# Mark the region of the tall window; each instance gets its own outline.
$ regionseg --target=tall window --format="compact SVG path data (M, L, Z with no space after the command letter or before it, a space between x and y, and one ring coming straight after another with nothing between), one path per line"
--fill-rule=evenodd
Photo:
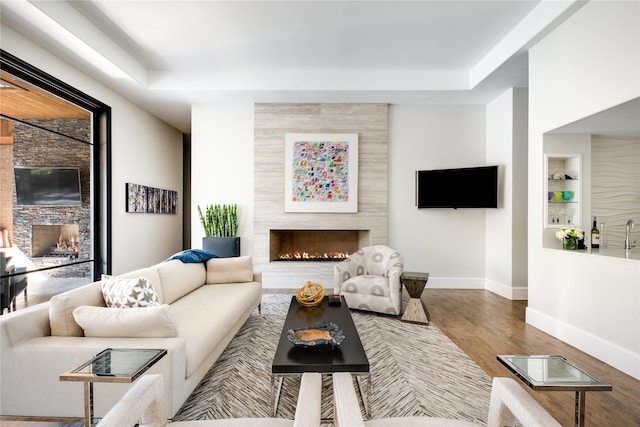
M36 69L3 51L0 57L1 68L0 73L0 228L3 237L0 243L0 300L3 310L13 308L18 299L29 294L27 305L38 303L54 294L98 279L101 273L109 272L109 138L110 108L101 103Z

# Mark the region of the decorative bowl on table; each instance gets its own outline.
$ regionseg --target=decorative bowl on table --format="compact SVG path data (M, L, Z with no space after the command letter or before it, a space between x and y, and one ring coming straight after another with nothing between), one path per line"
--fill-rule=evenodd
M325 292L324 287L320 284L307 281L304 287L300 288L295 295L296 300L302 305L308 307L316 306L320 304L324 298Z
M321 351L328 351L338 346L344 341L345 337L344 333L337 325L332 322L326 321L320 321L303 328L289 329L287 332L287 339L296 346Z

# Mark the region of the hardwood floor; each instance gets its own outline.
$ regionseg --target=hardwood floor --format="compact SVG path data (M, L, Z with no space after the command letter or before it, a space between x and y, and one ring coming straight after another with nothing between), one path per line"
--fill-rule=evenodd
M515 377L496 358L496 354L560 354L613 386L612 392L589 392L586 396L586 426L621 427L640 426L640 381L635 379L525 323L526 301L510 301L485 290L461 290L425 289L422 298L429 310L432 324L438 327L477 363L490 376ZM572 426L575 394L571 392L534 392L522 384L524 388L564 426ZM4 420L0 419L0 426L11 427L48 427L69 426L73 424L46 423Z
M613 427L640 426L640 381L525 323L526 301L510 301L485 290L463 290L425 289L422 298L429 310L432 323L448 336L490 376L515 377L512 373L496 359L496 354L554 354L561 355L602 380L613 385L612 392L586 392L586 409L585 422L586 426ZM535 392L523 384L524 388L563 426L573 426L575 392Z

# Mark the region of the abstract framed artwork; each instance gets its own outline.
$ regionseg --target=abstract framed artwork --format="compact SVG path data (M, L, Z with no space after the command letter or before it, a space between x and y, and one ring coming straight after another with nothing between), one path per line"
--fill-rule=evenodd
M126 183L126 212L135 213L153 213L176 214L177 210L178 195L177 191L162 189L136 184Z
M356 213L358 197L358 134L289 133L285 135L285 199L284 208L285 212L303 212Z

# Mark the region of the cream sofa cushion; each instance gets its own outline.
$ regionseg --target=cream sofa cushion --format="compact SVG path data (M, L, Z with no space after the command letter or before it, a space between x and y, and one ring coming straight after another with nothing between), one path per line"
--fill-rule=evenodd
M164 304L171 304L204 284L206 277L206 271L203 263L183 263L178 260L171 260L154 266L157 270L162 288L163 300Z
M115 337L138 338L169 338L176 337L178 333L175 317L169 305L164 304L158 306L130 308L121 308L86 306L80 306L73 311L74 318L78 324L84 331L84 337Z
M247 319L241 313L251 312L261 300L261 284L257 282L205 285L177 301L172 305L179 327L179 337L184 339L186 346L186 377L190 377L217 348L222 345L226 346L231 331L239 327L238 322L243 322ZM206 301L207 309L202 309L203 301Z
M50 301L49 308L49 317L51 332L51 336L73 336L82 337L84 333L83 329L78 325L73 316L73 311L80 306L89 305L101 307L105 307L105 304L101 289L101 282L96 282L53 296Z
M206 284L235 283L253 282L253 268L251 256L240 256L242 257L218 258L212 258L206 262Z

